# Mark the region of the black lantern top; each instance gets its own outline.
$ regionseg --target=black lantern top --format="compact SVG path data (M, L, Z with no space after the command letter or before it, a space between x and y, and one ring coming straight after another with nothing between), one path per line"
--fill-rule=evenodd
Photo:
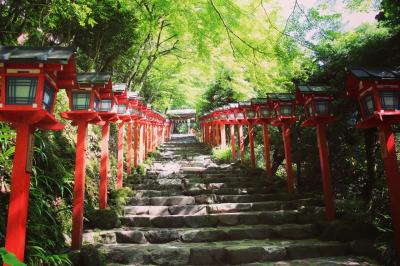
M319 123L328 123L336 120L333 113L332 101L333 101L338 91L337 89L329 86L323 86L301 85L297 86L296 95L297 103L303 105L307 120L301 125L306 126L316 125L314 124Z
M295 96L290 93L270 93L266 95L270 106L271 110L273 110L274 119L272 122L273 125L280 125L283 123L292 123L296 121L295 112Z
M0 120L17 124L19 123L32 124L39 128L56 130L63 129L63 125L54 118L53 114L55 99L59 88L70 89L77 86L76 77L76 68L73 50L69 48L53 47L22 47L0 46Z
M391 124L400 122L400 69L378 68L371 68L359 67L357 68L349 68L347 71L347 77L346 88L348 96L357 99L361 110L362 120L357 126L360 128L366 128L375 127L383 122Z

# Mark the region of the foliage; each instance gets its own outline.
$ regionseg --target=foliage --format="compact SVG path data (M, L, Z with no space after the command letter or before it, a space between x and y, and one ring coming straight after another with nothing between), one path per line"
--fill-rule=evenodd
M14 254L10 253L4 248L0 248L0 263L3 262L11 266L26 266L26 264L22 263L16 258Z
M224 149L220 148L213 148L212 151L212 158L218 162L221 163L228 163L233 161L231 150L231 148L232 147L228 146Z

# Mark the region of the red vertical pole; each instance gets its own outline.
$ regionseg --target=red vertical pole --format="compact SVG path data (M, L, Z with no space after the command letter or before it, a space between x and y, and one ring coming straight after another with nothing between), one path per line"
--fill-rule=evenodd
M118 142L117 161L117 179L116 188L122 188L123 184L123 162L124 142L124 122L122 122L118 124Z
M252 122L249 122L249 126L248 124L249 130L249 141L250 155L251 165L254 169L256 166L255 154L254 147L254 126Z
M78 121L77 136L76 156L75 167L74 191L73 206L73 213L72 236L72 244L71 246L73 250L81 249L82 243L83 223L84 205L85 179L86 159L86 148L87 122L82 121Z
M131 174L132 166L132 124L130 123L128 123L128 128L127 133L128 135L127 140L128 144L127 151L127 173L130 174Z
M385 173L387 180L389 197L391 209L392 223L394 230L396 249L397 256L400 257L400 193L400 175L398 166L395 146L396 146L394 133L390 125L384 124L379 125L379 141L380 139L382 157L384 161L384 165Z
M134 123L134 168L137 168L138 166L138 160L139 138L139 130L138 123L136 120Z
M336 215L335 212L334 202L334 198L332 189L329 163L328 154L328 149L326 137L326 124L320 123L316 124L317 134L317 138L319 150L322 179L323 190L324 194L325 211L325 215L328 220L334 220Z
M282 131L284 143L285 156L286 164L287 181L288 187L288 191L293 193L294 189L294 178L292 170L292 158L291 149L290 132L290 128L288 124L284 124L282 127Z
M224 149L226 148L226 139L225 124L221 124L220 126L221 138L221 148Z
M269 138L268 123L264 123L263 125L263 129L264 147L264 155L265 159L266 171L268 177L272 177L272 173L270 155L270 145Z
M214 126L216 126L216 131L215 135L216 145L214 146L219 146L220 144L220 125L218 123Z
M210 126L210 140L209 147L213 147L215 142L214 137L215 133L214 135L215 131L214 126L212 123Z
M30 134L32 134L32 130L30 126L25 124L19 124L16 130L17 134L15 151L13 165L11 184L11 190L8 213L8 219L6 233L5 246L6 250L14 254L19 260L23 261L24 259L26 235L26 227L28 208L28 203L30 183L30 173L26 171L26 166L28 158L28 150Z
M145 122L145 124L143 124L143 142L144 152L143 161L144 161L147 155L148 151L148 126Z
M235 160L236 156L235 137L235 126L234 124L230 124L230 133L231 147L231 151L233 160Z
M243 124L239 124L238 126L239 138L239 143L240 157L241 163L244 163L244 146L243 129Z
M100 209L105 209L107 205L107 195L108 175L108 171L109 149L109 122L106 122L102 127L102 136L101 155L100 186Z

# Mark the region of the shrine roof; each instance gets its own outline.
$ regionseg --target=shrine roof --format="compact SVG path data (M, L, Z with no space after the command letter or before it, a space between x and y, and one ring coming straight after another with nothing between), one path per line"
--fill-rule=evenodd
M267 96L269 100L276 100L287 101L291 101L295 100L295 95L291 93L268 93Z
M9 62L32 63L52 63L67 64L69 60L74 53L74 49L63 47L38 47L16 46L0 46L0 62Z
M385 80L390 79L395 80L400 79L400 68L375 68L355 67L351 67L353 68L348 68L348 72L349 70L353 75L359 79L372 79Z
M83 84L102 84L107 83L110 81L111 77L109 74L103 73L80 73L78 74L77 75L77 79L78 83Z
M304 93L311 93L309 94L318 93L338 93L338 91L336 88L329 86L321 86L303 85L299 85L298 88L299 92Z

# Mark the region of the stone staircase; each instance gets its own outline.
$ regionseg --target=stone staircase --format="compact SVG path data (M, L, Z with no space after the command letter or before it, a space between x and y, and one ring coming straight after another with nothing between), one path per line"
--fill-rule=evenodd
M185 136L176 136L160 148L161 156L155 161L145 177L130 184L135 189L136 193L124 210L124 215L121 219L122 227L110 230L99 230L85 231L84 242L95 244L96 254L102 259L95 262L84 258L82 264L87 265L223 265L231 264L252 265L380 265L364 257L353 256L351 242L319 241L321 230L319 223L325 219L321 196L302 194L289 194L285 192L286 186L284 181L277 179L267 179L262 171L243 168L237 165L216 165L211 159L206 148L191 137Z

